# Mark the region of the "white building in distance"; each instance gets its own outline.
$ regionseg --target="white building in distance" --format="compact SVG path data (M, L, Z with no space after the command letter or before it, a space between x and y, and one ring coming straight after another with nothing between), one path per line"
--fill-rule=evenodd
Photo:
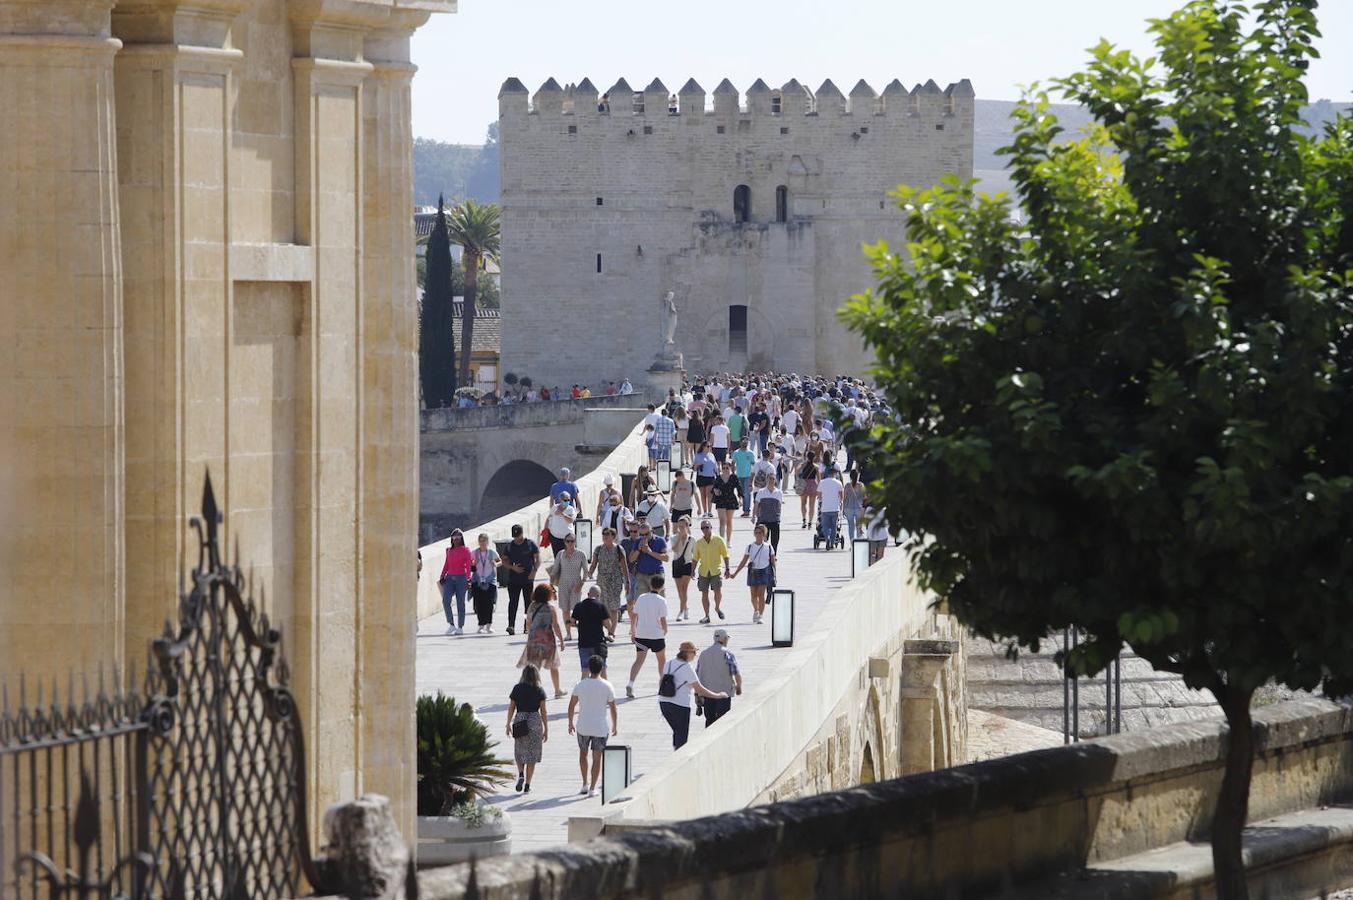
M503 368L551 386L632 378L637 384L662 348L663 297L673 290L679 314L675 340L688 371L761 370L860 374L870 364L861 340L838 321L837 311L849 297L874 283L860 246L883 239L900 249L905 239L903 216L887 195L899 184L928 188L947 175L972 178L974 91L966 79L942 89L932 80L907 91L896 79L879 95L862 80L845 96L828 80L814 94L792 80L776 91L757 79L743 98L726 79L715 89L709 110L704 89L692 79L674 96L658 79L636 92L622 79L601 97L588 79L566 89L550 78L532 97L515 77L503 83L500 98Z

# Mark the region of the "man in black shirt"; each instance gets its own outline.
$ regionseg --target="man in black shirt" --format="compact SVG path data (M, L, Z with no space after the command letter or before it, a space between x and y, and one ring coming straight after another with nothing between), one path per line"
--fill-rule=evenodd
M509 600L507 634L514 634L515 618L519 601L525 600L529 604L529 595L533 585L535 573L539 565L540 553L538 545L533 541L525 538L522 525L513 525L512 530L512 540L507 544L505 556L509 572L507 585ZM528 631L524 623L523 632Z
M610 619L609 611L600 600L600 588L594 585L589 589L587 597L573 607L571 617L577 628L577 648L583 674L588 674L588 660L594 655L599 656L604 660L607 656L607 647L604 634L606 624ZM605 678L605 668L600 675Z

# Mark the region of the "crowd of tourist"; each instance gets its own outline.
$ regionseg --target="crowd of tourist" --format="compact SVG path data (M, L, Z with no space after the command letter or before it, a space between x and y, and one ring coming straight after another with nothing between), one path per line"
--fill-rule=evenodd
M462 408L585 399L598 396L625 396L635 393L632 383L626 378L619 382L609 381L595 389L587 384L573 384L566 390L557 385L552 386L544 385L537 387L532 383L524 384L518 383L506 387L501 394L492 391L482 392L468 389L460 392L456 402L456 408Z
M482 533L471 551L461 531L453 531L439 579L449 635L463 635L467 594L482 634L492 634L499 587L507 589L506 635L514 635L519 624L526 643L516 661L521 677L508 696L506 730L513 740L518 792L527 793L549 735L548 702L569 696L567 723L579 746L580 794L595 795L603 749L619 728L617 692L608 677L612 648L628 639L633 651L623 692L632 700L651 655L659 707L677 749L687 742L693 713L711 727L744 689L726 622L725 588L746 572L751 624L762 623L777 575L782 527L793 506L785 494L797 495L801 529L814 528L814 546L826 552L846 546L846 539L869 538L873 560L882 555L888 538L884 513L872 507L863 485L869 481L868 461L847 456L837 428L865 427L888 410L872 389L858 379L770 375L710 375L671 391L663 403L649 404L643 427L648 459L627 491L608 474L595 509L581 510L578 487L565 467L549 490L550 511L540 536L527 535L518 524L501 554ZM682 641L669 656L669 625L692 618L691 581L699 595L699 625L716 625L703 652L694 641ZM578 548L577 521L590 516L601 535L589 555ZM562 689L561 670L581 673L570 693ZM663 461L671 469L671 484L663 491L656 476ZM738 519L749 519L750 531L741 542L735 539Z

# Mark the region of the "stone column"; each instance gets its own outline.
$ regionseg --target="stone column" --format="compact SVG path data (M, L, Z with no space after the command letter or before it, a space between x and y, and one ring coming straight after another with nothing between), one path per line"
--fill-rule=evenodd
M231 81L243 54L230 46L230 28L245 4L239 0L153 0L118 4L112 26L125 45L116 60L120 197L123 215L125 323L129 352L127 356L127 653L130 660L145 660L148 642L176 612L178 585L196 559L195 539L187 527L187 518L199 512L203 476L210 470L219 504L228 512L234 507L235 486L228 465L230 297L229 264L229 177ZM233 551L228 516L222 546Z
M375 66L362 88L364 188L362 312L363 408L361 459L362 561L360 591L364 617L373 622L396 623L416 620L416 573L419 453L417 362L417 289L414 262L411 111L410 84L415 68L409 62L409 36L430 14L426 11L395 10L389 22L367 34L363 56ZM362 631L363 771L364 788L390 796L393 818L409 842L416 839L413 803L416 787L416 752L413 715L415 643L411 628L373 627Z
M110 2L0 2L0 252L0 521L0 673L52 676L121 665L124 608L122 283L114 137L113 58L121 44L110 35Z
M945 710L941 702L940 679L960 645L958 641L913 639L904 642L900 693L901 699L902 775L932 771L950 764L947 749Z
M359 10L341 2L297 2L291 4L296 243L311 246L315 268L301 314L297 390L295 613L291 649L296 694L311 733L324 736L307 747L313 781L310 796L312 822L327 806L361 796L365 733L365 672L369 663L363 638L368 625L362 598L364 527L361 448L364 441L364 392L367 364L361 352L364 322L363 195L363 85L374 68L362 59L363 28ZM370 627L398 629L396 622L371 620Z

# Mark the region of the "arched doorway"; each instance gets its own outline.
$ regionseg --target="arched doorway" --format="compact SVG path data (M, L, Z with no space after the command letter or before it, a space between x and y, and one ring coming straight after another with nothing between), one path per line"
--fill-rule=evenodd
M484 489L475 519L481 522L488 521L533 503L547 495L555 477L549 470L534 461L520 459L509 462L498 469L490 479Z
M750 221L751 209L751 191L748 185L742 184L735 188L733 196L733 217L735 223L745 223Z
M876 772L873 757L871 744L866 742L863 750L861 766L858 784L863 785L871 784L877 782Z

